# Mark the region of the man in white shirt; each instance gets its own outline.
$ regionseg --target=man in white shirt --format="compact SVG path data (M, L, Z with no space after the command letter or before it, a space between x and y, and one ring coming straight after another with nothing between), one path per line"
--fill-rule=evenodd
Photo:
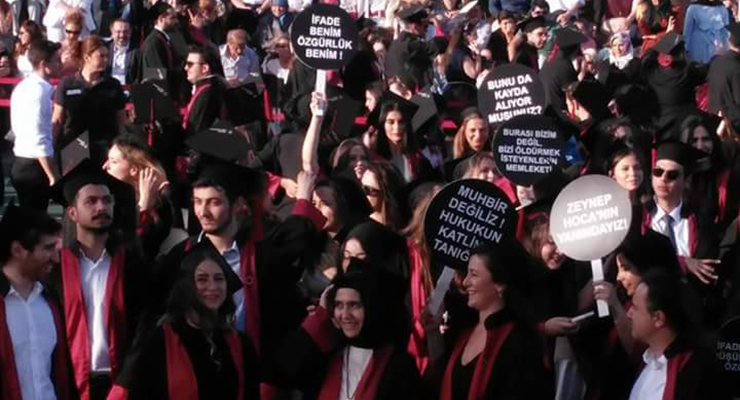
M35 71L17 85L11 96L11 127L15 137L14 149L15 159L11 172L11 181L17 192L20 205L46 211L50 194L50 187L60 178L54 162L54 154L52 120L52 99L53 87L47 80L56 76L61 68L61 60L57 52L58 46L46 40L32 45L28 52L28 58Z
M633 305L628 314L632 324L631 329L632 336L649 347L643 354L643 368L632 388L629 400L715 399L719 400L728 399L726 384L722 380L723 376L712 352L699 346L691 334L701 330L697 323L691 316L689 302L686 297L687 289L677 274L654 270L645 274L632 299Z
M653 201L649 203L647 207L650 214L650 228L668 237L673 246L685 272L693 274L702 284L709 284L715 282L718 277L716 269L719 265L720 260L715 259L716 249L708 238L712 235L708 235L702 227L702 221L698 221L696 216L683 201L687 178L693 166L695 157L694 149L682 142L664 142L659 145L656 152L656 162L652 172L652 187L655 194Z
M2 270L0 277L0 305L4 310L0 315L0 347L7 351L0 352L1 387L4 398L35 400L71 399L71 372L68 367L71 363L64 335L63 319L56 297L40 282L45 280L53 265L59 261L59 251L61 226L57 221L40 211L11 205L6 211L0 224L0 263Z
M260 62L257 53L247 45L248 37L246 31L241 29L233 29L228 32L227 37L227 43L220 46L219 51L225 78L232 86L237 86L244 83L250 78L255 79L260 77Z

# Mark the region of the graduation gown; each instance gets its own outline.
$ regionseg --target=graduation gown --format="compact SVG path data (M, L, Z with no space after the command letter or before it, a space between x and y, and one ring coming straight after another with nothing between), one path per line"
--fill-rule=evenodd
M740 54L729 49L726 53L716 58L711 62L708 74L709 112L715 114L721 111L723 116L725 116L735 131L740 131Z
M544 359L541 347L542 339L534 329L530 329L514 319L509 310L505 309L492 315L485 321L486 335L486 343L482 352L467 366L469 371L460 371L467 368L461 364L461 357L465 346L474 328L465 329L457 338L443 376L440 396L441 400L458 400L462 398L473 399L499 399L544 400L553 398L552 378L545 370Z
M111 246L106 250L111 257L111 265L108 273L104 305L107 321L108 347L110 356L112 381L115 380L123 365L124 358L131 345L145 301L148 278L144 265L134 251L128 250L122 246ZM71 354L75 383L80 394L80 400L88 400L90 395L89 389L90 369L91 365L90 356L91 343L89 339L85 303L81 286L80 268L77 250L67 247L62 249L60 267L54 269L50 276L50 283L62 297L63 312L67 339Z
M426 86L431 70L431 51L427 42L422 38L405 31L390 44L385 61L385 75L389 78L395 76L408 76L409 74L415 79L418 86L421 87ZM416 88L408 88L413 91Z
M546 97L549 105L563 120L567 120L565 113L567 107L563 88L572 83L578 81L578 74L569 58L565 56L561 51L553 59L546 62L543 66L539 74L545 89Z
M175 102L179 101L180 85L182 77L179 66L177 62L177 57L172 42L172 35L168 38L159 30L153 29L144 41L141 50L141 65L142 70L141 80L145 80L152 77L152 69L165 70L170 95Z
M344 349L338 331L333 325L328 311L318 306L315 312L307 317L300 329L294 332L279 353L278 360L280 367L281 377L304 390L304 399L333 400L346 397L344 393L340 393L343 379L346 375L343 367ZM373 348L373 353L354 394L355 400L370 400L421 399L421 381L414 360L404 349L391 345L380 345Z
M525 42L517 51L512 60L512 62L526 66L534 70L535 71L539 71L538 56L538 52L536 48L529 43Z
M72 371L69 350L65 337L65 331L61 307L56 296L50 288L44 287L42 295L50 307L56 330L57 342L52 357L52 381L56 390L57 400L69 400L77 398L72 377ZM0 397L4 400L22 400L21 390L16 368L12 339L8 328L4 298L10 290L10 285L4 274L0 272L0 372Z
M721 400L730 399L724 382L722 382L723 375L715 356L710 350L692 346L682 338L678 337L669 345L664 354L667 359L667 378L662 400L697 400L710 399Z
M224 94L224 87L219 77L213 75L195 83L193 93L187 105L183 119L183 130L184 128L188 137L208 129L212 126L214 122L222 116L222 106Z
M234 331L215 331L212 336L214 351L211 355L212 349L203 332L180 319L164 322L151 331L141 333L121 375L109 398L117 400L156 399L198 400L215 399L225 400L234 399L259 399L258 379L259 373L256 364L256 356L248 339Z
M308 252L318 230L309 219L304 217L291 217L282 223L266 228L264 238L250 239L244 232L237 236L236 243L240 250L240 269L239 274L244 284L245 318L245 333L253 344L257 354L262 358L269 360L272 354L283 341L285 336L299 325L305 315L306 303L298 290L297 283L301 276L305 267L304 255ZM197 241L197 237L192 237L172 249L156 273L156 286L164 297L168 293L160 288L171 288L177 277L179 262L187 250ZM159 298L160 306L165 298Z

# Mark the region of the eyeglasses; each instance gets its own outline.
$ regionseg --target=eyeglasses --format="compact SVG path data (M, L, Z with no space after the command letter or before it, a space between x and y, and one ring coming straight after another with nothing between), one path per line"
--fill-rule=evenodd
M362 188L364 192L367 196L374 197L379 197L381 194L381 190L367 186L368 185L363 185Z
M657 167L655 168L654 168L652 173L654 177L660 178L661 177L665 174L666 178L666 180L670 181L674 181L680 177L681 177L681 171L677 170L666 170L662 168Z
M204 63L198 62L186 61L185 66L187 68L189 68L195 65L200 65Z
M290 46L287 44L278 44L274 47L277 48L287 48Z
M72 35L78 35L82 32L79 30L65 30L66 33Z

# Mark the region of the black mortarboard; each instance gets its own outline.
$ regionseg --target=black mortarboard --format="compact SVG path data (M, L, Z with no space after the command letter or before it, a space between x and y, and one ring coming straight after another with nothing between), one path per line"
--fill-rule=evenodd
M166 1L158 1L155 5L150 8L149 11L152 21L155 21L162 15L173 9Z
M419 106L401 97L390 91L385 91L380 98L375 108L368 116L368 126L373 126L377 125L380 114L382 108L388 104L394 103L398 104L402 114L403 114L404 118L408 118L412 120L419 107Z
M133 85L131 89L131 100L133 104L136 118L136 123L149 123L155 120L159 121L174 120L179 118L177 111L167 89L167 85L163 80L156 79L139 84Z
M422 21L428 17L428 13L424 7L419 5L415 5L400 11L396 15L402 20L406 22L417 23Z
M606 89L602 84L594 80L584 80L576 83L572 95L592 116L597 121L601 120L609 115L609 110L608 106L610 99Z
M518 25L519 28L526 33L531 32L538 28L546 26L545 19L541 15L536 17L530 17L520 22Z
M233 270L223 257L208 239L205 235L202 239L185 254L181 262L180 267L185 277L190 278L194 275L197 268L204 260L213 260L222 269L227 285L227 291L229 296L234 294L244 286L240 278Z
M429 43L430 52L432 57L438 55L445 53L449 44L448 40L446 38L439 36L441 37L434 37Z
M562 28L554 31L556 42L561 50L563 50L572 47L577 46L587 41L587 37L580 32L573 29L567 28Z
M12 203L6 207L0 225L0 259L5 259L10 255L5 253L9 250L9 246L12 241L21 238L31 230L47 224L49 220L55 221L49 215L44 212L34 209L26 207L17 206Z
M439 113L435 100L434 95L430 90L422 90L411 98L412 103L418 106L417 110L414 114L412 120L412 129L417 132L429 121L436 117Z
M671 54L682 42L681 36L672 31L667 33L651 48L656 51L663 54Z
M83 160L91 158L90 147L89 132L86 131L81 134L69 142L63 147L60 155L61 167L61 174L64 175L73 169L83 161Z
M673 161L683 166L685 171L689 174L693 166L694 162L696 159L696 150L689 145L679 141L670 140L658 144L656 154L655 161L663 160L665 159Z
M364 104L348 95L343 89L331 85L327 87L327 109L325 118L331 129L342 137L349 136L354 127L356 117L360 115L364 112Z
M650 269L658 268L669 272L676 273L680 271L680 267L675 250L668 237L652 230L648 229L644 234L638 233L628 236L617 251L617 253L621 254L632 264L637 268L641 276Z
M185 141L186 145L190 148L200 153L215 157L228 162L239 163L240 160L248 158L249 152L254 150L252 144L246 136L236 130L231 124L226 121L217 121L211 127L192 136Z
M65 207L69 206L74 200L80 189L89 184L99 185L103 185L107 186L114 197L117 205L133 200L135 203L135 193L132 186L115 178L104 171L89 159L84 159L70 171L63 176L52 188L54 200Z

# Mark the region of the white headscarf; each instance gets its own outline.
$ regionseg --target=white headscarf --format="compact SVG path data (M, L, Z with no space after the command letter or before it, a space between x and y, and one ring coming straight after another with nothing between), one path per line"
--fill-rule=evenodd
M616 66L619 70L623 69L634 57L634 50L628 32L619 32L612 35L609 40L610 47L609 52L609 60L610 64ZM620 57L615 56L614 52L611 48L612 43L616 38L620 38L626 46L626 50L624 55Z

